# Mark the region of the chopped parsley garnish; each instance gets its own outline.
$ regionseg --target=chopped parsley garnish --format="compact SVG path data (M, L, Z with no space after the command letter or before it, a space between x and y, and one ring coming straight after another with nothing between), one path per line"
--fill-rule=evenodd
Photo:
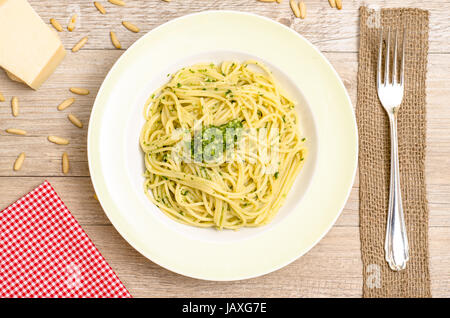
M194 133L194 140L190 142L191 151L191 155L194 160L199 162L203 161L204 157L208 159L217 155L219 155L236 145L242 134L243 120L239 119L234 119L225 124L218 126L211 125L203 128L201 133ZM216 138L216 136L221 136L222 138Z

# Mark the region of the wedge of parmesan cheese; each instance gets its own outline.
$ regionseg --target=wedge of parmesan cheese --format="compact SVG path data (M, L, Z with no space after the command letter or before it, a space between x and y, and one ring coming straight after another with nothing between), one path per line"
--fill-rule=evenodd
M54 71L61 62L65 56L66 52L56 32L46 25L26 0L0 0L0 66L7 71L8 76L13 79L24 82L33 89L38 89Z

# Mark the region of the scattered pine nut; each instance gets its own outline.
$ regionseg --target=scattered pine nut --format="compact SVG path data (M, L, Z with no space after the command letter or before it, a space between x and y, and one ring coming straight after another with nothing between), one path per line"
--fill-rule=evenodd
M62 155L62 171L65 175L66 174L69 172L69 166L70 168L69 162L69 158L67 153L65 151Z
M13 166L14 171L19 171L21 168L25 159L25 153L23 152L22 153L21 152L15 161L14 166L14 168Z
M65 100L61 103L60 103L58 107L56 108L61 111L67 108L72 105L75 101L75 98L70 98Z
M129 30L133 32L137 33L141 30L138 27L131 23L126 21L122 21L123 26Z
M105 14L106 14L106 10L104 8L101 3L95 1L94 4L96 8L97 8L100 13Z
M80 95L88 95L90 93L88 89L75 87L71 87L70 90L72 93Z
M93 195L94 199L98 201L98 198L96 194L94 193Z
M305 19L306 15L306 6L304 2L302 1L300 1L298 5L299 6L300 16L301 19Z
M279 4L282 3L282 0L277 0L275 1Z
M110 3L116 5L121 6L125 6L125 2L121 0L108 0Z
M82 128L83 126L82 122L74 115L69 113L68 118L73 124L79 128Z
M72 32L75 28L76 21L77 17L77 14L74 14L71 18L69 22L68 27L67 26L68 31Z
M162 0L166 2L171 2L171 0Z
M72 52L76 52L80 50L86 43L88 41L88 37L86 37L88 36L84 37L72 48Z
M16 117L19 115L19 106L18 99L15 95L11 100L11 107L13 116Z
M337 9L340 10L342 9L342 0L335 0L336 6Z
M63 28L59 22L53 18L49 20L51 21L50 22L55 29L59 32L62 32L63 30Z
M26 131L21 129L9 128L10 129L6 129L5 131L10 134L21 135L26 135L27 133Z
M336 8L336 1L334 0L328 0L329 4L331 8Z
M298 4L293 0L290 0L290 6L294 14L297 18L300 17L300 12Z
M116 32L111 31L110 34L111 40L113 44L117 49L121 49L121 45L115 33Z
M66 139L61 137L55 136L48 136L48 140L53 143L60 145L65 145L69 144L69 140Z
M0 91L0 102L6 101L5 100L5 99L2 93Z

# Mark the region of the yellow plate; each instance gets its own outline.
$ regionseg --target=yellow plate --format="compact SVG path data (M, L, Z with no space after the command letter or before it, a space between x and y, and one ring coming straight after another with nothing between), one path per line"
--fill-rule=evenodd
M329 230L342 210L352 187L357 165L357 129L351 102L342 82L329 62L313 45L293 30L271 20L252 14L227 11L208 11L175 19L149 32L128 49L115 64L107 76L99 91L91 115L88 137L88 156L92 181L100 202L109 219L122 236L137 250L152 261L172 271L195 278L211 280L233 280L250 278L265 274L285 266L311 249ZM242 61L249 58L260 60L270 68L280 83L297 103L296 110L300 113L302 133L307 137L309 154L304 167L289 194L286 203L271 224L264 227L243 229L236 232L196 228L180 224L171 220L149 201L143 193L143 156L139 149L138 138L143 122L142 114L145 101L157 87L167 81L167 74L197 62L219 62L225 60Z

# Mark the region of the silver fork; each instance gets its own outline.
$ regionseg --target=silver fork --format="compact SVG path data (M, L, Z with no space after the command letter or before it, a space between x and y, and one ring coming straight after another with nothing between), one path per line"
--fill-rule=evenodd
M392 65L392 81L390 81L390 27L387 36L384 69L384 76L382 76L383 42L383 30L381 29L378 60L377 75L377 90L379 99L388 115L390 123L391 147L391 158L390 191L385 243L385 258L392 270L397 271L404 269L409 258L409 248L403 210L400 182L398 151L397 124L397 117L400 106L402 102L404 91L404 74L405 52L405 29L403 33L402 53L399 76L398 75L397 55L398 41L398 29L395 33L395 38L394 55Z

